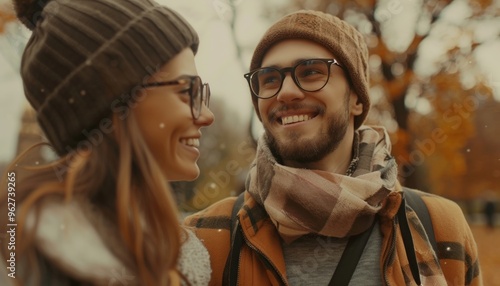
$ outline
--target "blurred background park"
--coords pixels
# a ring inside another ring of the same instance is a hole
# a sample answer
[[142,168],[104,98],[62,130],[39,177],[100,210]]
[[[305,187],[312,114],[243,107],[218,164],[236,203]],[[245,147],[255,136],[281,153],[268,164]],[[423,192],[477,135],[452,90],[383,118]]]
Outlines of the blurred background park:
[[[159,0],[185,15],[199,33],[202,42],[197,57],[198,70],[202,78],[212,85],[212,98],[211,107],[217,120],[210,128],[204,129],[199,164],[203,174],[195,181],[187,183],[175,183],[174,187],[180,208],[184,213],[200,210],[225,197],[237,194],[243,190],[247,172],[255,151],[255,139],[262,131],[260,123],[253,113],[249,90],[242,74],[248,71],[251,54],[261,35],[270,24],[287,13],[299,9],[317,9],[336,15],[354,25],[365,37],[370,49],[370,69],[372,106],[367,123],[386,126],[393,142],[393,153],[399,164],[401,181],[407,186],[443,196],[456,201],[463,209],[478,241],[486,285],[500,285],[500,249],[495,245],[500,235],[500,0],[359,0],[355,1],[337,0]],[[22,50],[31,33],[16,20],[9,0],[0,0],[0,139],[0,171],[21,151],[43,139],[34,114],[25,101],[19,71]],[[496,208],[495,214],[498,218],[489,228],[483,212],[486,201]],[[44,161],[48,154],[31,154],[29,159],[34,164]]]

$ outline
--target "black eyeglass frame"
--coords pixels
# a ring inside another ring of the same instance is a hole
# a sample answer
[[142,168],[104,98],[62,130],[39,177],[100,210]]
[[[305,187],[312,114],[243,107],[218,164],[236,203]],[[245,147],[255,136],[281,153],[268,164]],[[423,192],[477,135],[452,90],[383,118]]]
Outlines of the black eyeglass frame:
[[[145,89],[173,85],[177,85],[184,84],[189,82],[189,88],[188,92],[190,97],[190,105],[192,117],[195,121],[200,117],[203,103],[209,109],[210,98],[211,94],[209,84],[207,83],[203,83],[199,76],[194,76],[184,75],[174,80],[159,82],[152,82],[141,85],[141,88]],[[199,84],[198,89],[200,93],[199,108],[200,109],[196,109],[194,95],[196,82],[200,83]]]
[[[268,99],[272,98],[278,94],[282,88],[286,73],[290,72],[292,79],[296,85],[298,87],[302,90],[308,92],[315,92],[320,90],[325,87],[329,80],[331,73],[331,65],[333,64],[343,68],[341,64],[335,59],[313,58],[311,59],[305,59],[290,67],[285,67],[280,69],[272,67],[262,67],[249,72],[243,75],[246,79],[250,89],[252,95],[258,98],[263,99]],[[319,88],[312,90],[308,90],[302,87],[295,74],[296,68],[305,62],[313,60],[318,60],[323,62],[328,65],[328,71],[327,78],[324,84]],[[277,71],[280,74],[281,78],[280,86],[274,94],[268,97],[263,97],[258,95],[254,90],[251,82],[254,76],[260,71],[265,69],[269,70],[269,69]]]

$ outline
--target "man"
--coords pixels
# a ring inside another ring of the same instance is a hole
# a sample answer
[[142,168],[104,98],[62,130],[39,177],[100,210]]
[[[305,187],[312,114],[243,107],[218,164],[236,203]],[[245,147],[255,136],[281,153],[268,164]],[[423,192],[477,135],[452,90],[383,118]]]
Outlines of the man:
[[[361,126],[370,108],[368,70],[368,50],[361,34],[348,24],[334,16],[314,11],[299,11],[284,17],[269,28],[255,49],[247,78],[256,112],[264,127],[265,133],[258,142],[257,155],[247,179],[243,205],[236,208],[237,214],[232,221],[232,212],[235,198],[228,198],[188,218],[186,223],[197,228],[196,232],[211,253],[212,275],[211,285],[237,285],[260,285],[346,285],[424,285],[481,285],[476,245],[466,221],[459,207],[449,200],[415,191],[423,200],[430,214],[437,244],[437,254],[433,249],[420,220],[413,209],[403,206],[402,186],[397,180],[397,165],[390,153],[391,144],[384,128]],[[400,230],[399,215],[411,226],[412,249],[406,238],[408,231]],[[352,250],[359,252],[359,258],[353,259]],[[353,276],[346,274],[350,268]]]

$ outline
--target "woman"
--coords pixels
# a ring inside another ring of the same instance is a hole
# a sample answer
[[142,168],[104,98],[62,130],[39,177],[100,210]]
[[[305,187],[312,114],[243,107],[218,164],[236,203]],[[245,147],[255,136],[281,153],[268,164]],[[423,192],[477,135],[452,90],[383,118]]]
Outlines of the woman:
[[10,166],[3,181],[8,187],[1,200],[3,226],[13,235],[2,243],[2,253],[7,264],[9,281],[21,285],[169,285],[182,284],[202,285],[208,282],[210,272],[207,252],[190,232],[180,229],[177,210],[167,181],[195,179],[199,174],[198,166],[200,129],[213,123],[213,115],[208,108],[210,89],[197,75],[194,57],[198,47],[198,36],[189,24],[177,13],[150,0],[89,0],[27,1],[15,0],[17,17],[33,32],[23,54],[21,70],[26,97],[37,113],[38,120],[49,142],[60,158],[52,163],[30,167],[22,158],[34,149],[19,156]]

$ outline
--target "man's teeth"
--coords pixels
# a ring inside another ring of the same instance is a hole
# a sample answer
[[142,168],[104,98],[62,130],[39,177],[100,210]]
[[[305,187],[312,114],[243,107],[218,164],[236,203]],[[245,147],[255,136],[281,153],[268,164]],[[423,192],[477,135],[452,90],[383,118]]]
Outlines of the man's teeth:
[[199,147],[200,145],[199,139],[197,138],[190,138],[188,139],[181,139],[181,143],[185,145],[196,147]]
[[283,117],[282,120],[283,125],[299,122],[306,121],[310,119],[309,115],[295,115],[291,116]]

